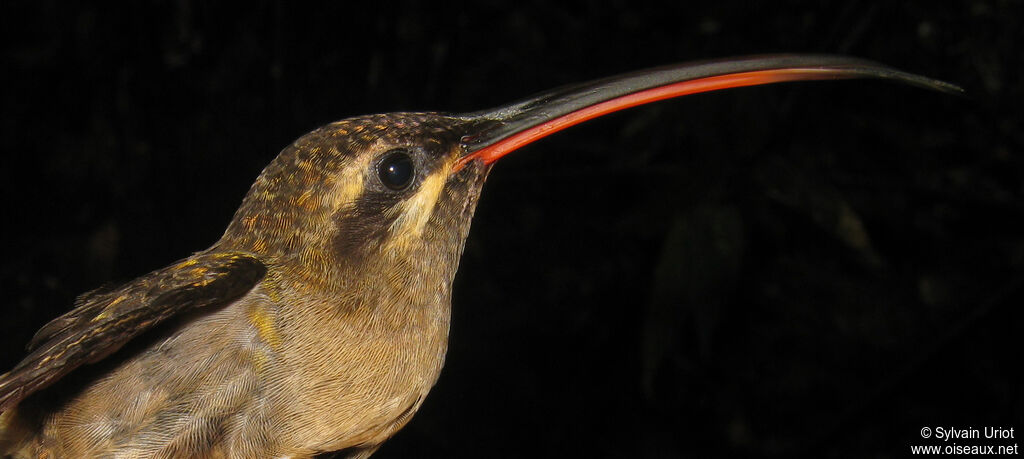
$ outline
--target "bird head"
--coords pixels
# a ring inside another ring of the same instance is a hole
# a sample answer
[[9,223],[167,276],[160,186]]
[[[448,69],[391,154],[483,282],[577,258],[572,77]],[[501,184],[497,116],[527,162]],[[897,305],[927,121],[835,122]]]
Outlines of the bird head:
[[959,92],[959,88],[943,82],[899,71],[870,61],[838,56],[776,55],[693,63],[652,69],[560,88],[497,108],[464,114],[426,113],[396,113],[355,117],[332,123],[303,136],[288,147],[264,170],[249,192],[219,245],[224,249],[241,250],[271,257],[311,284],[344,283],[345,279],[364,277],[375,269],[387,276],[439,275],[448,284],[453,279],[482,185],[493,163],[504,155],[562,129],[619,110],[664,99],[720,89],[791,81],[854,78],[885,78],[945,92]]
[[253,184],[220,243],[222,248],[247,251],[275,258],[282,266],[289,266],[309,282],[341,282],[353,269],[364,273],[375,268],[391,271],[426,264],[434,271],[454,273],[482,185],[490,166],[476,161],[465,167],[459,167],[466,154],[461,141],[469,128],[464,120],[436,113],[392,113],[351,118],[326,125],[303,136],[282,151]]

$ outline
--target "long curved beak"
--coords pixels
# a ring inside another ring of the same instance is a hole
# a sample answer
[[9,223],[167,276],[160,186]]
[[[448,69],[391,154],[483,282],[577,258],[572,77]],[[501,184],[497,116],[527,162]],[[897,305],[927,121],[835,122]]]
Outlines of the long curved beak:
[[456,171],[469,162],[478,159],[488,164],[521,147],[566,128],[616,111],[665,99],[723,89],[793,81],[868,78],[887,79],[942,92],[960,94],[963,90],[953,84],[905,72],[870,61],[851,57],[824,55],[766,55],[687,63],[650,69],[559,88],[495,109],[456,115],[468,122],[474,132],[462,139],[464,155],[456,165]]

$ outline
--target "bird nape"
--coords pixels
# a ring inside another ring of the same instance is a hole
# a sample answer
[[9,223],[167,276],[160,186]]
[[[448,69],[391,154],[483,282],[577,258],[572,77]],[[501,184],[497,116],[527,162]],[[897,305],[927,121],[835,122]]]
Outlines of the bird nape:
[[811,55],[775,55],[675,65],[564,87],[495,109],[465,114],[397,113],[354,117],[319,128],[286,147],[255,181],[221,239],[207,249],[118,287],[83,294],[73,309],[41,328],[28,345],[29,355],[0,379],[0,453],[17,457],[143,456],[305,457],[340,450],[348,457],[367,457],[412,418],[438,377],[447,348],[452,284],[482,186],[496,159],[556,131],[618,110],[678,96],[728,88],[790,81],[853,78],[883,78],[946,92],[960,92],[952,85],[855,58]]

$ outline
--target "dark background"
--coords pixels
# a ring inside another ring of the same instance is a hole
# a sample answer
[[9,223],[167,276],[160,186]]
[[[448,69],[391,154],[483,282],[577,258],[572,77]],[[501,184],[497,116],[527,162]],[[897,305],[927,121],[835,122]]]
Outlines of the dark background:
[[358,114],[407,110],[469,111],[494,106],[555,86],[666,63],[755,53],[821,52],[857,55],[964,86],[966,99],[878,81],[800,83],[700,95],[622,112],[551,137],[501,161],[486,186],[456,283],[450,349],[444,374],[417,417],[375,457],[512,457],[901,456],[920,440],[922,426],[1024,428],[1021,342],[1024,269],[1024,118],[1021,114],[1024,37],[1022,1],[970,0],[951,2],[703,2],[666,7],[659,2],[553,3],[536,1],[429,4],[377,1],[294,6],[289,1],[213,5],[185,0],[131,2],[119,7],[57,2],[3,2],[0,8],[0,143],[4,226],[2,364],[9,369],[36,328],[71,306],[74,296],[107,282],[125,281],[211,245],[219,237],[251,182],[284,145],[320,124]]

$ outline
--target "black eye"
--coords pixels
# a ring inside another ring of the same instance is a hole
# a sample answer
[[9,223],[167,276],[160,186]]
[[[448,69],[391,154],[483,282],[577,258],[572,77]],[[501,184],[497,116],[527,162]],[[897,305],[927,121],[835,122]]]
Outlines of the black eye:
[[415,174],[415,168],[412,159],[405,149],[394,149],[385,154],[382,160],[380,160],[377,166],[377,172],[382,184],[392,190],[398,191],[407,188],[411,183]]

